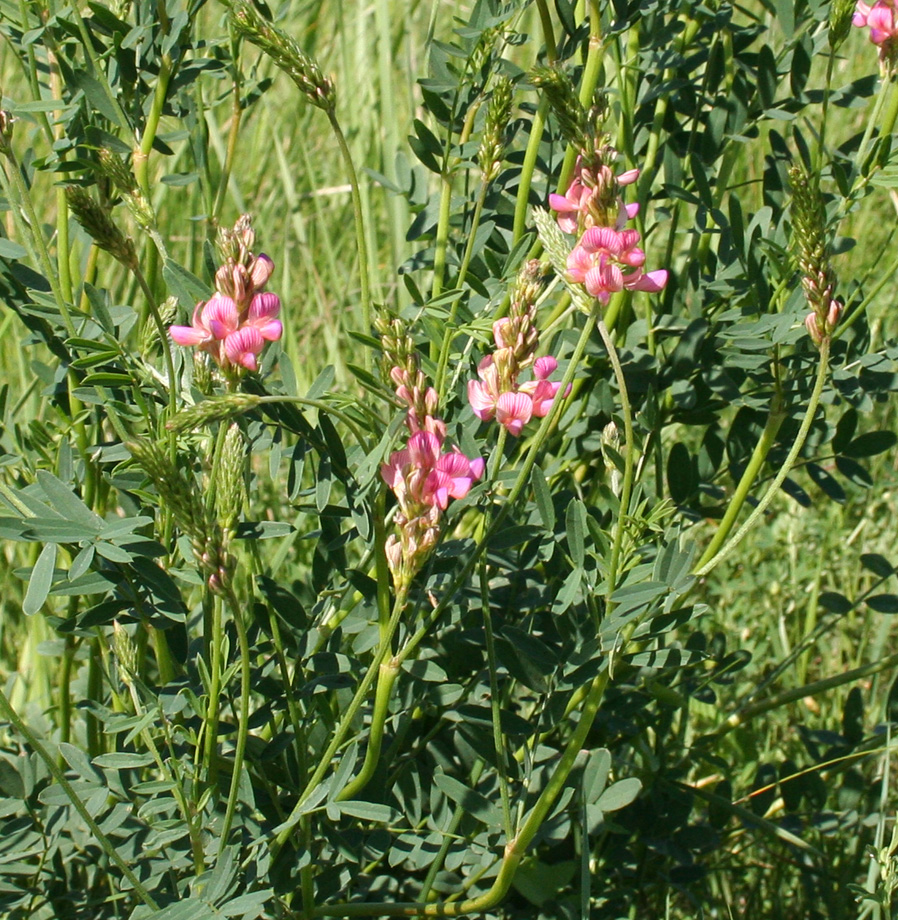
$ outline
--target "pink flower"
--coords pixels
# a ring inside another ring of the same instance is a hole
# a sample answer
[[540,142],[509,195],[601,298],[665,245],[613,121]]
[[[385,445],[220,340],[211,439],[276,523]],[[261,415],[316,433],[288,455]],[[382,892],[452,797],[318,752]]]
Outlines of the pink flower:
[[870,27],[869,40],[880,47],[880,60],[884,63],[890,65],[898,54],[898,10],[895,6],[894,0],[879,0],[871,6],[861,0],[858,1],[852,22],[857,27]]
[[487,355],[481,361],[478,367],[478,374],[480,381],[468,381],[468,398],[474,414],[483,421],[490,421],[495,415],[497,401],[500,396],[498,370],[491,355]]
[[[281,307],[280,299],[273,293],[256,291],[257,287],[266,282],[274,266],[267,256],[261,255],[254,260],[249,271],[241,264],[230,263],[221,267],[216,275],[216,283],[220,288],[207,302],[196,305],[190,326],[172,325],[169,330],[173,341],[178,345],[198,347],[209,354],[222,367],[240,367],[253,371],[258,369],[258,357],[266,342],[279,340],[283,333],[283,326],[278,317]],[[221,287],[234,294],[222,293]]]
[[223,344],[224,352],[227,362],[233,365],[241,366],[251,371],[258,370],[257,356],[261,353],[266,340],[258,329],[249,325],[245,325],[226,337]]
[[606,164],[588,164],[581,154],[576,161],[573,179],[564,195],[549,194],[549,207],[558,213],[557,222],[563,232],[576,234],[584,229],[601,224],[609,219],[619,228],[638,213],[640,206],[636,203],[625,205],[617,190],[638,180],[640,169],[631,169],[615,177],[610,166]]
[[[645,259],[645,253],[636,246],[640,238],[638,231],[628,229],[618,230],[607,227],[593,227],[586,231],[578,244],[568,257],[568,275],[571,281],[584,284],[588,292],[605,304],[609,302],[611,294],[627,289],[658,293],[666,284],[669,273],[665,270],[658,270],[646,273],[642,269]],[[625,274],[621,268],[632,268],[636,270]]]
[[250,303],[247,319],[247,324],[256,328],[266,341],[276,341],[281,337],[283,329],[282,323],[276,319],[280,311],[281,304],[279,298],[274,293],[255,293]]
[[393,452],[388,463],[382,464],[381,476],[396,496],[402,513],[407,518],[420,516],[422,508],[438,508],[444,511],[450,498],[463,498],[476,480],[483,476],[484,462],[481,457],[470,461],[457,447],[446,453],[442,453],[442,439],[431,431],[418,431],[409,438],[405,449]]
[[252,283],[256,290],[262,290],[270,278],[274,269],[274,264],[270,257],[261,252],[256,258],[250,267],[249,272]]
[[509,433],[516,437],[520,435],[523,428],[533,415],[533,400],[527,393],[516,391],[510,391],[502,394],[496,402],[496,420],[507,429]]

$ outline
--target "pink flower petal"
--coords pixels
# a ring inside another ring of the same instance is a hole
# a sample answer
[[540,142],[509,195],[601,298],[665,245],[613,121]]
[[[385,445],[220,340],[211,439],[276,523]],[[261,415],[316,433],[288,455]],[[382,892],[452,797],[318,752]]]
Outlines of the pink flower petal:
[[519,436],[523,428],[533,415],[533,400],[524,392],[508,392],[500,395],[496,408],[496,420],[501,424],[514,436]]
[[660,292],[666,285],[668,278],[668,271],[663,269],[645,273],[640,273],[639,277],[632,283],[626,283],[629,289],[653,293]]
[[208,341],[211,337],[209,333],[202,329],[191,326],[172,325],[168,328],[172,339],[176,344],[184,346],[196,346]]
[[260,332],[252,326],[244,326],[227,336],[224,341],[224,350],[225,356],[230,363],[244,367],[249,370],[256,371],[258,364],[256,358],[264,346],[264,340]]
[[549,377],[557,368],[558,364],[555,358],[551,356],[544,356],[537,359],[534,364],[533,371],[534,377],[541,380]]

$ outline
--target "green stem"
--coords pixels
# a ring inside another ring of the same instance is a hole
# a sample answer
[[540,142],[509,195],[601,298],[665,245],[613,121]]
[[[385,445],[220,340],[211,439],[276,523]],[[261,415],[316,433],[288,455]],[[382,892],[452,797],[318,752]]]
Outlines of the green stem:
[[615,524],[612,551],[607,580],[607,597],[609,601],[616,585],[624,532],[625,532],[636,467],[635,461],[636,447],[634,435],[632,412],[625,379],[617,351],[605,323],[600,319],[597,323],[598,330],[603,340],[617,381],[621,403],[621,412],[624,424],[625,451],[624,456],[625,467],[622,483],[619,514]]
[[203,758],[205,767],[206,784],[213,789],[217,783],[217,752],[222,666],[222,645],[224,640],[222,633],[222,598],[218,595],[214,595],[210,628],[207,634],[210,648],[207,652],[210,681],[208,706],[204,722],[205,738]]
[[[364,217],[358,179],[352,155],[335,113],[332,109],[327,109],[328,118],[337,141],[350,180],[352,205],[359,262],[360,294],[362,313],[362,332],[367,336],[371,330],[371,304],[368,251],[364,225]],[[370,351],[365,349],[366,361],[370,361]]]
[[241,85],[241,75],[239,63],[239,56],[240,40],[235,31],[233,23],[229,21],[229,32],[231,47],[233,82],[232,97],[232,112],[225,158],[221,168],[221,173],[211,215],[212,226],[217,225],[223,208],[232,169],[237,149],[242,112],[240,101]]
[[711,541],[698,563],[699,568],[705,565],[720,549],[735,524],[737,518],[774,443],[781,426],[787,415],[782,406],[780,390],[776,388],[765,426],[723,516]]
[[483,617],[490,685],[490,703],[493,738],[503,811],[505,834],[507,839],[511,839],[514,835],[509,792],[505,740],[502,732],[501,723],[500,691],[498,685],[497,664],[489,598],[488,575],[486,561],[482,558],[480,570],[481,607]]
[[[446,396],[442,391],[452,342],[455,332],[455,324],[460,301],[460,297],[454,300],[451,306],[449,316],[446,323],[440,350],[434,386],[441,400]],[[456,287],[461,289],[464,284],[472,256],[476,233],[479,226],[489,184],[483,180],[476,203],[465,251],[458,276]]]
[[765,511],[778,492],[793,466],[804,444],[813,422],[825,382],[829,364],[830,338],[826,336],[820,346],[820,356],[816,380],[804,418],[795,441],[779,471],[759,503],[730,540],[712,557],[697,567],[694,573],[697,577],[702,577],[731,554]]
[[[10,169],[9,173],[12,177],[12,183],[15,188],[17,203],[27,218],[24,235],[31,238],[42,270],[54,296],[64,326],[69,336],[75,336],[77,332],[60,285],[58,272],[53,268],[47,244],[41,229],[42,225],[35,209],[27,186],[18,163],[13,157],[9,156]],[[14,218],[18,213],[13,209]]]
[[172,62],[169,55],[164,55],[161,60],[152,103],[150,110],[147,116],[139,146],[133,157],[135,177],[148,207],[152,199],[152,192],[149,180],[149,157],[156,137],[172,74]]
[[227,845],[239,794],[239,789],[248,736],[251,682],[251,663],[250,648],[244,616],[232,586],[228,585],[225,592],[238,638],[240,661],[240,708],[237,735],[234,752],[233,769],[225,815],[220,833],[219,857],[222,856]]
[[99,84],[105,96],[115,115],[115,119],[122,129],[132,131],[129,121],[124,111],[119,103],[117,94],[112,90],[101,62],[96,53],[92,39],[76,2],[72,4],[72,9],[81,38],[85,53],[91,64],[92,70],[92,76]]
[[75,809],[90,829],[95,839],[110,861],[118,867],[143,903],[155,912],[161,909],[118,852],[116,848],[99,826],[66,778],[62,770],[40,742],[18,715],[10,704],[4,692],[0,688],[0,709],[15,729],[42,760],[50,773],[63,790]]
[[452,184],[451,172],[447,164],[441,175],[441,193],[437,227],[435,241],[433,276],[431,299],[436,299],[442,293],[446,261],[450,225]]
[[545,122],[549,109],[548,99],[544,97],[540,101],[536,112],[531,123],[530,134],[522,166],[515,203],[515,207],[513,227],[513,246],[525,235],[529,203],[529,197],[541,143]]
[[[539,104],[530,126],[530,133],[521,171],[516,198],[513,225],[513,244],[517,243],[525,234],[530,192],[549,106],[548,99],[544,97]],[[537,0],[536,4],[540,21],[547,61],[551,66],[557,59],[556,44],[550,12],[545,0]]]
[[783,692],[767,699],[756,702],[731,715],[703,740],[719,737],[741,726],[756,717],[794,702],[825,693],[837,687],[864,679],[898,664],[898,652],[879,661],[868,664],[798,687]]
[[[315,909],[315,916],[353,917],[358,916],[405,916],[452,917],[477,914],[490,910],[502,901],[509,891],[519,863],[549,814],[566,783],[591,730],[610,678],[607,667],[593,681],[584,703],[580,718],[563,751],[554,772],[515,837],[508,840],[493,886],[482,895],[462,901],[418,902],[389,904],[364,902],[323,906]],[[624,651],[636,624],[631,622],[624,631]]]
[[[866,176],[864,172],[864,163],[867,154],[867,150],[887,97],[892,96],[890,111],[895,110],[896,98],[895,85],[890,77],[881,81],[880,90],[875,101],[873,110],[868,120],[864,134],[855,159],[855,165],[862,182],[866,181]],[[890,132],[895,120],[893,115],[888,130]],[[880,131],[880,137],[884,136],[885,131]]]
[[[195,826],[195,820],[187,801],[180,778],[173,775],[161,755],[148,727],[140,731],[141,737],[154,760],[159,773],[172,785],[172,791],[189,834],[194,863],[195,874],[199,875],[205,870],[205,864],[203,847]],[[130,680],[125,680],[137,717],[144,717],[145,711],[132,675]],[[159,720],[164,723],[165,719],[164,713],[157,709]]]
[[361,770],[340,792],[336,797],[337,801],[352,800],[365,788],[370,781],[379,763],[386,721],[389,714],[389,705],[393,686],[401,668],[394,658],[379,665],[377,684],[366,753]]
[[277,834],[271,845],[271,856],[275,858],[289,838],[292,830],[302,817],[305,803],[330,769],[332,760],[343,743],[361,706],[385,659],[406,604],[407,589],[397,594],[385,637],[386,641],[381,641],[373,660],[358,687],[349,705],[344,712],[327,748],[322,755],[318,765],[304,788],[287,820],[277,828]]
[[[450,846],[455,838],[460,823],[466,812],[462,805],[458,804],[454,810],[447,827],[443,834],[443,839],[439,850],[432,862],[422,885],[420,895],[421,901],[428,901],[436,877],[443,865]],[[470,785],[473,789],[479,780],[484,768],[484,760],[477,760],[470,774]]]

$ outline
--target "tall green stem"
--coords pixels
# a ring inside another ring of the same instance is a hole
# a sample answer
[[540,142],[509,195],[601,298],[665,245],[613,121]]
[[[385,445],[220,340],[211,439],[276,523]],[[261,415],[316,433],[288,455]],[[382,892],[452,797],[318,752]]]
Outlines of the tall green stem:
[[398,592],[384,641],[380,643],[376,654],[358,687],[351,702],[344,712],[327,748],[322,755],[319,763],[299,797],[289,817],[277,829],[277,834],[271,846],[272,858],[275,858],[289,838],[293,829],[302,817],[305,803],[331,767],[331,762],[344,741],[361,706],[385,659],[400,619],[405,608],[408,590]]
[[616,348],[605,323],[600,319],[597,323],[598,330],[603,340],[617,381],[621,403],[621,412],[624,424],[625,449],[624,458],[625,466],[621,489],[620,506],[614,532],[611,558],[609,566],[607,582],[607,595],[609,599],[615,588],[617,579],[624,533],[625,532],[636,467],[635,461],[636,449],[634,434],[632,412],[625,379]]
[[[349,177],[351,189],[351,198],[359,262],[360,295],[362,311],[362,333],[368,335],[371,330],[371,303],[368,249],[364,226],[364,216],[358,178],[351,152],[334,111],[327,110],[328,118],[337,141]],[[366,350],[366,361],[370,359],[368,350]]]
[[225,816],[222,824],[219,855],[223,854],[227,843],[239,794],[239,789],[248,735],[249,723],[251,664],[250,648],[243,611],[234,592],[233,587],[228,585],[225,592],[238,638],[240,661],[240,711],[238,717],[238,730],[235,744],[232,774]]
[[720,562],[727,558],[738,546],[749,531],[763,514],[776,495],[792,468],[804,444],[813,422],[825,382],[829,364],[830,338],[826,336],[821,343],[817,375],[809,403],[794,443],[779,471],[756,507],[730,540],[713,556],[699,565],[693,573],[698,577],[704,576]]
[[766,424],[722,518],[712,539],[698,563],[699,568],[705,565],[720,549],[732,529],[756,479],[774,443],[781,426],[786,417],[779,388],[774,394]]

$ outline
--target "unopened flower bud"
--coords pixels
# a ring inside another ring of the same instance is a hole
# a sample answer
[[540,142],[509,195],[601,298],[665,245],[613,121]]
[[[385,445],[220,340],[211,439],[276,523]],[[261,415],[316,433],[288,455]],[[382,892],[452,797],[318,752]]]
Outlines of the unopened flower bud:
[[11,113],[4,110],[0,110],[0,152],[7,154],[11,153],[11,144],[12,126],[15,120]]
[[842,44],[849,34],[856,5],[855,0],[832,0],[829,12],[829,24],[828,41],[831,48],[835,50]]
[[823,334],[820,329],[817,316],[815,312],[810,312],[805,318],[805,325],[810,336],[815,345],[819,346],[822,342],[823,338]]
[[826,319],[826,325],[828,333],[834,331],[841,317],[844,307],[842,303],[836,300],[832,300],[830,304]]
[[119,675],[124,683],[129,686],[134,683],[137,671],[137,649],[126,629],[117,621],[113,621],[113,635],[112,648],[118,667]]
[[256,291],[263,289],[272,275],[274,268],[274,264],[270,257],[262,252],[253,262],[249,271],[251,283]]

